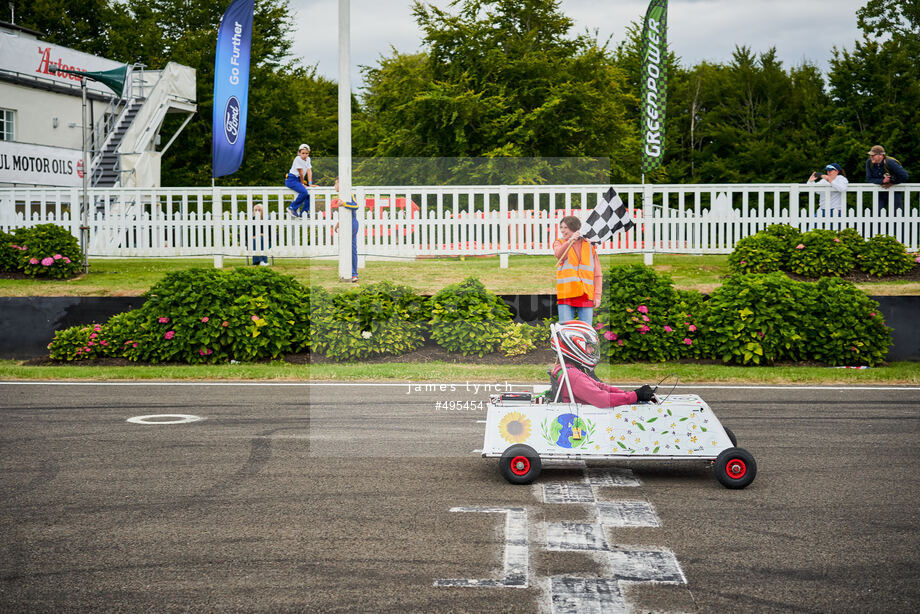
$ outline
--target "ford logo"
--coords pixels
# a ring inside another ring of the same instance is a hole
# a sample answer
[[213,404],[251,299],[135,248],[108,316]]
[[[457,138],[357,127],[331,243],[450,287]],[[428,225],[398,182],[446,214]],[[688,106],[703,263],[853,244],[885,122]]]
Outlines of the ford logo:
[[225,111],[224,128],[226,138],[229,144],[234,145],[239,137],[241,109],[239,101],[234,95],[228,99]]

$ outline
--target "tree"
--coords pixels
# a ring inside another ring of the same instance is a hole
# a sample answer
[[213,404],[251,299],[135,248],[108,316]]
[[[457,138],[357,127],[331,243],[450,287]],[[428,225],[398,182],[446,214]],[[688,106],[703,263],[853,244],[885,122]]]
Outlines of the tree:
[[42,33],[42,38],[52,43],[103,56],[108,49],[108,27],[115,15],[111,0],[81,0],[75,3],[71,0],[12,0],[17,25],[29,28]]
[[847,161],[847,167],[853,169],[853,177],[863,181],[866,152],[871,145],[883,144],[887,151],[916,172],[920,169],[920,67],[917,60],[920,55],[920,1],[914,0],[893,3],[871,0],[857,13],[858,22],[864,34],[862,40],[855,43],[853,51],[835,49],[829,81],[838,125],[830,144],[831,150]]
[[[572,21],[559,12],[557,0],[461,0],[456,14],[416,2],[414,14],[424,34],[425,53],[413,55],[394,54],[382,60],[379,67],[366,70],[366,121],[375,126],[363,131],[375,141],[365,143],[366,151],[377,156],[504,157],[612,156],[633,133],[624,116],[625,77],[609,58],[607,51],[585,35],[569,38]],[[537,182],[548,181],[550,171],[536,162],[527,169],[519,169],[505,182],[518,178]]]

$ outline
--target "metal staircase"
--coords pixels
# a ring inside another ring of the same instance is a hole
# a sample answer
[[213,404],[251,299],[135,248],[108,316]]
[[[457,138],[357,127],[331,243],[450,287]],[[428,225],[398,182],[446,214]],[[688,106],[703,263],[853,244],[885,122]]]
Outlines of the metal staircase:
[[93,159],[92,166],[91,183],[93,187],[115,187],[121,185],[121,169],[117,152],[128,129],[132,124],[144,102],[144,98],[133,98],[126,104],[116,120],[114,126],[106,135],[100,151]]
[[[90,166],[90,182],[93,187],[155,186],[159,184],[159,168],[160,158],[187,124],[197,109],[195,102],[195,72],[192,68],[170,62],[160,71],[133,70],[130,74],[126,97],[113,100],[104,114],[105,120],[99,125],[93,141],[100,144],[94,151]],[[166,116],[171,113],[186,114],[186,119],[163,148],[157,151],[158,136]]]

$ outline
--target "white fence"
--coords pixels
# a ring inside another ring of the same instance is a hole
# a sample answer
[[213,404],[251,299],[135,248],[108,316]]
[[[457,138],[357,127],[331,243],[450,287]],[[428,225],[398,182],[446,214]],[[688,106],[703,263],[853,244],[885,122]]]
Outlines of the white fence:
[[[297,258],[336,258],[338,253],[331,188],[312,188],[312,219],[296,219],[285,212],[295,193],[283,187],[215,188],[94,189],[90,191],[90,257],[252,256],[260,254]],[[913,251],[920,250],[920,184],[905,184],[884,191],[874,184],[851,184],[845,198],[846,210],[842,216],[824,217],[819,206],[821,193],[830,190],[802,184],[614,185],[636,222],[636,227],[601,246],[600,253],[730,253],[738,240],[776,223],[788,223],[801,229],[853,227],[866,237],[878,234],[891,234]],[[358,251],[362,256],[412,258],[444,255],[549,254],[562,216],[573,214],[584,220],[610,185],[585,186],[541,186],[359,187],[354,190],[358,201],[367,205],[359,211]],[[1,188],[0,193],[0,229],[48,223],[64,225],[79,237],[81,189]],[[262,205],[266,217],[254,220],[252,213],[255,204]],[[904,207],[895,209],[895,194],[899,193]]]

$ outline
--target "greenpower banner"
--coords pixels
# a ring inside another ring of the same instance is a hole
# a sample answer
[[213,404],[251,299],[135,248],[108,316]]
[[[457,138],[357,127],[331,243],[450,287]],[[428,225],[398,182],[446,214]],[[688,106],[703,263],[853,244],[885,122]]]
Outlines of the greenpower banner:
[[661,164],[664,153],[665,135],[665,118],[667,83],[667,0],[651,0],[644,21],[641,43],[641,97],[640,101],[642,140],[642,173],[657,169]]

